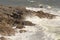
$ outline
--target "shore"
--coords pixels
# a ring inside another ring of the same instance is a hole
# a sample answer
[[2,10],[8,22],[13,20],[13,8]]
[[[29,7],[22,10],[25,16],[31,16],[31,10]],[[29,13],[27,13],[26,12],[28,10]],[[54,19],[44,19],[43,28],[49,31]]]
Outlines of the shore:
[[[32,31],[33,34],[35,32],[36,29],[38,30],[38,29],[31,26],[35,26],[38,25],[40,27],[40,26],[43,26],[41,25],[43,21],[41,22],[41,18],[42,20],[46,20],[47,19],[47,20],[52,20],[55,19],[58,15],[51,14],[47,12],[48,13],[45,12],[40,10],[40,11],[32,11],[32,10],[27,10],[26,7],[21,7],[22,6],[12,7],[12,6],[3,6],[3,5],[0,5],[0,35],[2,36],[0,37],[1,40],[10,40],[10,39],[5,39],[4,36],[15,36],[17,32],[18,33],[19,32],[19,33],[24,33],[29,31]],[[26,28],[26,26],[29,26]],[[48,40],[48,37],[47,37],[47,40]],[[31,27],[31,29],[29,29]],[[25,28],[27,29],[25,30]],[[53,40],[52,38],[51,40]],[[19,40],[21,40],[19,39]],[[40,22],[41,22],[41,23]],[[48,24],[47,24],[48,25]],[[44,28],[43,28],[44,29]],[[41,30],[41,29],[40,29]],[[36,31],[37,32],[37,31]],[[38,31],[39,32],[39,31]],[[43,32],[43,31],[42,31]],[[45,40],[45,39],[44,39]]]

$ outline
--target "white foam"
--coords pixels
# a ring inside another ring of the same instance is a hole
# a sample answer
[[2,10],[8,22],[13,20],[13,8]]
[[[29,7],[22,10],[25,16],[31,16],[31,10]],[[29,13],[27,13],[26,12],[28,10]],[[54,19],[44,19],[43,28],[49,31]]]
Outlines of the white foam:
[[48,10],[49,9],[53,8],[51,6],[47,6]]
[[[10,38],[12,40],[29,40],[29,36],[30,36],[36,33],[37,30],[38,29],[33,26],[24,26],[27,28],[23,29],[28,31],[24,33],[19,33],[19,32],[14,35],[16,36],[3,36],[6,38]],[[18,31],[18,30],[17,29],[17,31]]]
[[33,0],[32,0],[26,0],[32,3],[36,2]]
[[[55,32],[55,30],[57,26],[58,28],[60,28],[60,17],[56,17],[55,19],[45,19],[45,18],[42,18],[42,19],[36,16],[30,17],[28,16],[26,17],[26,21],[29,21],[38,25],[38,28],[39,28],[39,25],[40,27],[44,28],[45,31],[48,31],[49,30],[50,32]],[[54,36],[58,34],[52,33],[51,36],[53,37],[52,35],[54,35]],[[36,27],[37,27],[37,26]],[[57,30],[58,31],[58,30]],[[47,32],[46,33],[47,33]],[[49,33],[50,34],[50,33]],[[48,35],[48,34],[47,34]]]
[[[47,8],[34,8],[34,7],[26,7],[27,10],[32,10],[32,11],[36,11],[37,12],[37,11],[42,11],[46,13],[50,13],[50,14],[59,15],[60,16],[60,12],[59,12],[60,10],[57,9],[58,11],[57,12],[55,8],[52,8],[51,6],[47,6]],[[48,9],[47,9],[48,8]]]
[[39,6],[43,6],[43,4],[39,4],[38,6],[41,7]]
[[[38,25],[38,28],[42,27],[44,29],[44,31],[47,31],[49,29],[46,27],[48,25],[49,26],[50,25],[50,26],[54,24],[51,24],[50,22],[52,22],[53,20],[45,19],[43,18],[43,19],[40,19],[39,17],[35,16],[34,17],[26,17],[26,21],[29,21]],[[47,22],[49,22],[49,24]],[[47,39],[49,38],[47,37]],[[49,35],[49,34],[46,34]],[[39,26],[41,26],[39,27]],[[51,36],[52,36],[53,34]],[[50,22],[49,21],[50,21]],[[50,24],[51,24],[51,25]],[[37,27],[37,26],[36,26]],[[43,32],[43,31],[42,31]],[[47,32],[46,33],[47,33]]]

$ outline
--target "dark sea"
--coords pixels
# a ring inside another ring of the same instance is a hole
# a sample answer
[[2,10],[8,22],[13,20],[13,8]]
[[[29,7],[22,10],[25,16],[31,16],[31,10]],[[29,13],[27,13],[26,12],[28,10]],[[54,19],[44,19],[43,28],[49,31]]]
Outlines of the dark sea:
[[60,0],[0,0],[0,4],[6,5],[10,5],[19,6],[25,6],[38,7],[39,5],[40,4],[49,5],[55,7],[60,8]]

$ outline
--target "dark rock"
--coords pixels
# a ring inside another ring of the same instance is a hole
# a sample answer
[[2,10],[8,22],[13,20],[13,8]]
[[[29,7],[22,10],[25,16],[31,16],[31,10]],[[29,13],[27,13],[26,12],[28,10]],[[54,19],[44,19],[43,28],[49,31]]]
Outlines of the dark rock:
[[20,24],[20,21],[16,21],[18,20],[14,21],[14,24]]
[[32,26],[36,25],[32,23],[33,22],[28,21],[24,21],[23,20],[22,25]]
[[20,19],[21,17],[22,16],[15,13],[12,13],[14,14],[10,16],[16,19]]
[[43,6],[38,6],[41,8],[43,8]]
[[21,29],[26,27],[22,26],[24,25],[18,24],[16,28]]
[[21,33],[28,32],[26,30],[22,30],[18,31]]
[[52,19],[56,17],[58,15],[48,14],[50,13],[45,13],[42,11],[38,11],[36,14],[37,16],[41,18],[45,18]]

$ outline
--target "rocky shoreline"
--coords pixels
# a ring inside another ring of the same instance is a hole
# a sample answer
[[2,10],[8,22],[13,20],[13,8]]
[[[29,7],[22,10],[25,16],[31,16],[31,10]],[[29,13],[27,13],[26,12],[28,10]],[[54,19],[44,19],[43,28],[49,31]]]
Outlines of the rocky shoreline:
[[[35,11],[28,10],[24,7],[17,7],[5,6],[1,5],[0,8],[0,34],[4,36],[9,36],[14,35],[16,31],[14,31],[16,30],[11,27],[17,26],[15,27],[19,29],[26,28],[23,26],[27,25],[28,26],[32,26],[36,24],[31,23],[33,22],[27,21],[24,20],[26,16],[37,16],[41,18],[43,18],[52,19],[56,17],[57,15],[50,14],[48,13],[44,13],[43,11],[39,11],[35,12]],[[20,30],[20,33],[25,32],[27,31],[25,30]]]

